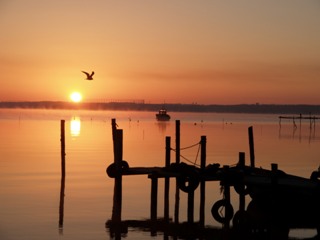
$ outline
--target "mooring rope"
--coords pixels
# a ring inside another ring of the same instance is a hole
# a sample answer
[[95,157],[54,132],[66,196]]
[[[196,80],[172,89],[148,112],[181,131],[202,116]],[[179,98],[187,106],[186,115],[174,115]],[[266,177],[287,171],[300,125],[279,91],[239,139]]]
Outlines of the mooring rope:
[[[194,165],[195,166],[201,167],[200,166],[200,165],[196,163],[198,158],[201,146],[200,142],[197,143],[187,147],[181,148],[179,149],[181,150],[179,151],[188,149],[198,146],[198,148],[196,156],[195,161],[192,161],[187,158],[181,154],[180,153],[180,157],[184,159],[186,161]],[[172,151],[176,152],[176,149],[171,148]]]

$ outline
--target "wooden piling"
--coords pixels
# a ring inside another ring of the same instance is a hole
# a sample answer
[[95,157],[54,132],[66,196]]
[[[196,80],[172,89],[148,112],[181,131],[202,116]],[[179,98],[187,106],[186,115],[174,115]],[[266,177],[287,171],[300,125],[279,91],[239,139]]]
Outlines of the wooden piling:
[[123,150],[123,133],[122,129],[116,129],[116,124],[115,119],[112,119],[112,131],[113,135],[114,153],[114,161],[116,172],[115,176],[114,195],[113,202],[112,221],[115,223],[121,223],[122,200],[122,178],[121,169]]
[[149,177],[151,178],[151,200],[150,213],[150,217],[152,225],[152,230],[151,232],[152,236],[156,235],[156,230],[157,215],[157,201],[158,195],[157,197],[158,189],[158,180],[157,176],[151,174]]
[[192,224],[194,221],[194,191],[192,191],[188,192],[187,211],[187,220],[189,224]]
[[272,163],[271,166],[271,191],[272,193],[270,205],[271,205],[271,213],[270,211],[271,217],[271,223],[272,221],[271,228],[271,237],[274,237],[273,234],[276,234],[277,226],[276,227],[277,218],[278,214],[276,204],[277,206],[278,198],[278,178],[277,174],[278,170],[278,164]]
[[[164,196],[164,219],[165,223],[169,223],[169,193],[170,181],[170,177],[165,177]],[[165,166],[166,168],[170,167],[170,163],[171,159],[170,157],[171,149],[171,137],[167,136],[165,140],[166,147],[165,160]]]
[[[201,179],[200,184],[200,204],[199,221],[200,227],[204,227],[205,225],[205,189],[206,183],[205,185],[205,180]],[[206,136],[201,136],[201,143],[200,141],[201,147],[200,166],[202,172],[205,170],[206,166]]]
[[65,120],[61,120],[60,125],[61,139],[60,137],[61,145],[61,171],[64,176],[65,172]]
[[[224,186],[224,198],[226,202],[226,204],[230,205],[230,186],[229,179],[225,178],[227,179],[224,179],[223,188]],[[229,230],[230,226],[230,220],[227,218],[225,218],[223,225],[224,230]],[[228,174],[229,170],[229,166],[224,166],[223,168],[226,174],[226,176],[230,175]],[[227,208],[225,208],[225,216],[228,216]]]
[[[112,134],[113,146],[113,150],[115,150],[115,145],[114,143],[116,138],[116,134],[117,126],[116,119],[114,118],[112,119],[111,120],[111,124]],[[115,153],[115,151],[112,152]]]
[[61,138],[60,137],[61,145],[61,177],[60,194],[59,213],[59,228],[61,234],[63,229],[64,215],[64,205],[65,185],[65,142],[65,120],[61,120],[60,125],[60,132]]
[[[243,183],[240,185],[239,202],[239,211],[242,213],[240,214],[244,213],[245,209],[245,186]],[[244,169],[245,165],[245,153],[243,152],[239,152],[239,167],[243,169]]]
[[250,155],[250,165],[251,167],[255,167],[255,160],[254,145],[253,131],[253,127],[251,125],[248,129],[249,139]]
[[[179,164],[180,162],[180,120],[176,120],[176,163]],[[176,189],[175,202],[174,217],[174,221],[175,223],[179,223],[179,208],[180,202],[179,204],[180,198],[180,192],[177,180],[176,182]]]

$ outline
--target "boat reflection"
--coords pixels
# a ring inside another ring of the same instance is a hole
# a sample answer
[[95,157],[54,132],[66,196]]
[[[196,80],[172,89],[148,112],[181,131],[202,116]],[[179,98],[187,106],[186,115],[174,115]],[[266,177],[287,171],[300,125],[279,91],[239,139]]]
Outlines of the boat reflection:
[[73,117],[71,120],[70,125],[70,129],[71,135],[72,137],[76,137],[80,135],[81,128],[81,124],[80,117]]
[[167,127],[170,123],[165,121],[159,121],[156,123],[158,126],[159,132],[162,132],[160,133],[165,134]]

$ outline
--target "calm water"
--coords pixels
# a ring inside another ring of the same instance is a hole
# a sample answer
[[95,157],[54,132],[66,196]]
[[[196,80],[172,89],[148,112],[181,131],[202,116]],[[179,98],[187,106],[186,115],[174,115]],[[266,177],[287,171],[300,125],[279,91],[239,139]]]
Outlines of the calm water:
[[[165,137],[170,136],[173,149],[175,142],[175,120],[181,120],[181,147],[186,147],[198,143],[204,134],[207,138],[207,163],[219,163],[223,165],[237,164],[239,152],[245,152],[247,163],[249,159],[248,127],[253,125],[255,147],[256,165],[268,169],[272,163],[278,163],[280,169],[292,174],[307,177],[320,166],[320,135],[318,125],[311,129],[308,120],[294,128],[292,121],[283,121],[279,127],[278,115],[227,114],[203,113],[171,113],[172,119],[169,123],[156,123],[153,112],[70,111],[42,110],[0,109],[0,214],[0,239],[111,239],[104,223],[111,218],[113,191],[113,180],[106,175],[105,169],[113,160],[111,125],[111,119],[116,118],[118,126],[124,132],[124,158],[132,167],[147,166],[163,166],[165,154]],[[139,220],[149,218],[150,200],[150,180],[145,176],[124,176],[123,181],[123,200],[122,219]],[[66,170],[63,227],[59,229],[59,211],[61,179],[60,132],[60,119],[66,119]],[[207,183],[206,212],[206,225],[220,226],[209,214],[213,203],[222,198],[218,183]],[[151,237],[149,233],[130,229],[125,239],[164,239],[160,232],[157,237]],[[199,163],[198,146],[181,152],[184,157],[190,161]],[[163,182],[159,181],[158,217],[163,217]],[[180,221],[186,221],[186,195],[181,191]],[[291,231],[290,235],[301,238],[316,234],[313,230]],[[170,216],[173,217],[174,196],[173,187],[171,187]],[[196,210],[199,198],[197,189],[195,200]],[[232,191],[232,200],[236,206],[237,200]],[[195,221],[199,214],[195,211]],[[170,156],[174,160],[175,152]]]

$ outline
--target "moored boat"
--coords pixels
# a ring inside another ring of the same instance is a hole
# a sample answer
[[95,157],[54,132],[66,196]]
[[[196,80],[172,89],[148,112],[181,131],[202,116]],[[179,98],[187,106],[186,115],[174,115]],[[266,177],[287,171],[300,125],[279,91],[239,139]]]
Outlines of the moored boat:
[[160,109],[158,113],[156,115],[157,120],[160,121],[168,121],[170,120],[170,116],[171,115],[167,114],[167,110],[165,109]]

